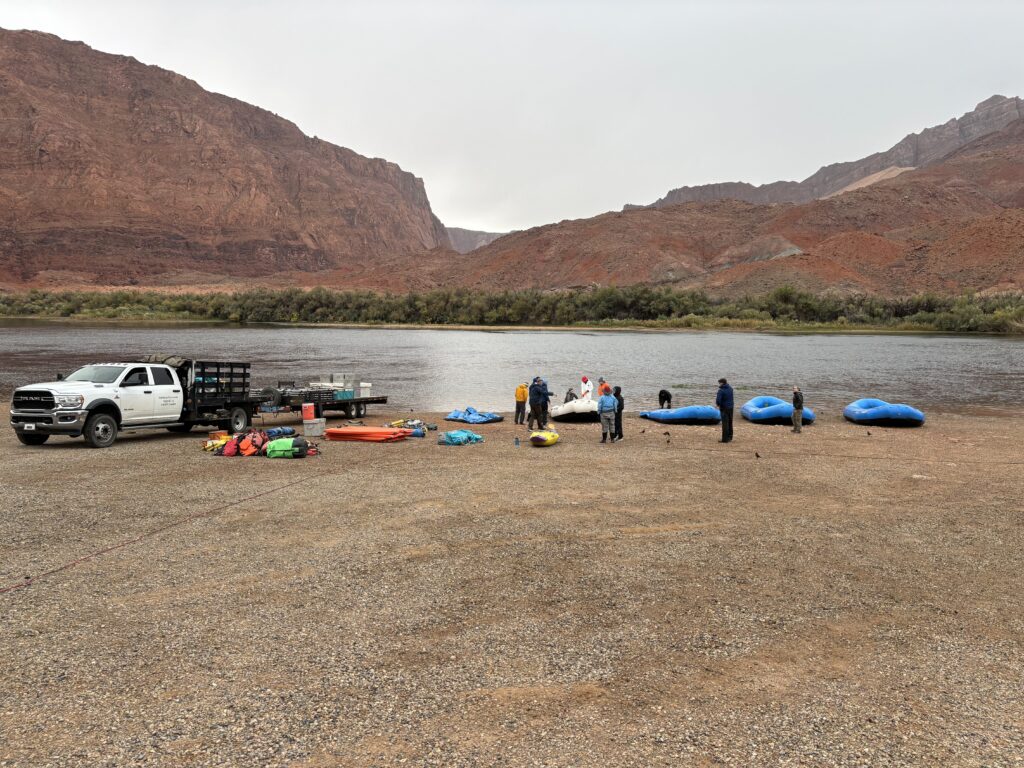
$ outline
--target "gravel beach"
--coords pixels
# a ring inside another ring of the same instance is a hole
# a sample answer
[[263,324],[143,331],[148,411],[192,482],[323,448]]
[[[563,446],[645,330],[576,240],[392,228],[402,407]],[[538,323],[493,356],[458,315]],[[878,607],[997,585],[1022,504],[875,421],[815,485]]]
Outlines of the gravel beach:
[[[30,585],[0,595],[0,766],[715,766],[1008,766],[1024,764],[1024,417],[939,414],[918,430],[864,429],[827,414],[801,434],[737,421],[735,443],[720,445],[715,427],[664,426],[627,417],[625,442],[600,446],[597,425],[561,425],[562,441],[552,448],[514,447],[528,432],[508,422],[474,428],[486,442],[466,447],[439,447],[435,435],[398,444],[322,443],[323,456],[296,461],[215,457],[200,450],[201,437],[151,433],[125,437],[109,450],[89,450],[81,440],[55,439],[41,448],[22,447],[7,428],[0,437],[3,512],[0,516],[0,589],[36,576]],[[412,414],[371,412],[369,425]],[[415,414],[452,429],[435,414]]]

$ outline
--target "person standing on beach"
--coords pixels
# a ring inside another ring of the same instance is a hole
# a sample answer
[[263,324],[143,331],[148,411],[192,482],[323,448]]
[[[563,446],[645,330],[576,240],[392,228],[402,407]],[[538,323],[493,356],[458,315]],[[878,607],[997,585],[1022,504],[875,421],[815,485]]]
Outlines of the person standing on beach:
[[663,389],[658,393],[659,409],[671,409],[672,397],[670,391]]
[[793,386],[793,398],[792,402],[793,406],[792,422],[793,426],[792,432],[796,433],[801,433],[802,429],[802,422],[804,402],[803,394],[799,386]]
[[590,400],[593,392],[593,384],[585,375],[581,377],[581,393],[580,398],[584,400]]
[[719,378],[719,388],[716,397],[716,403],[721,415],[722,437],[720,442],[725,443],[731,442],[733,438],[733,420],[734,398],[733,390],[725,378]]
[[528,429],[533,430],[535,421],[538,429],[542,430],[546,428],[546,406],[550,399],[551,394],[547,387],[539,376],[533,380],[533,384],[529,388],[529,399],[530,409],[528,421]]
[[618,441],[623,439],[622,421],[624,406],[624,398],[622,394],[620,386],[615,386],[612,395],[616,401],[616,409],[614,423],[615,429],[614,440]]
[[616,441],[615,432],[615,420],[617,405],[616,399],[610,394],[606,394],[601,396],[598,400],[598,410],[602,431],[602,436],[601,443],[605,443],[610,435],[612,444]]
[[529,387],[525,382],[518,385],[515,391],[515,414],[514,423],[517,425],[525,424],[526,418],[526,407],[529,396]]
[[599,397],[612,394],[612,390],[611,386],[607,383],[603,377],[598,379],[598,384],[597,393]]

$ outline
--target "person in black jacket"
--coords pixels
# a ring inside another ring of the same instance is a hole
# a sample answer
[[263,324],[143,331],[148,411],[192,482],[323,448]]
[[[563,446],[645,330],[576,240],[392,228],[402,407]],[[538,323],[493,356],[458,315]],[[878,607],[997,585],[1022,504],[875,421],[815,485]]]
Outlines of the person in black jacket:
[[802,430],[802,421],[804,402],[803,394],[798,386],[793,386],[793,398],[792,402],[793,408],[792,421],[793,427],[792,431],[799,434]]
[[665,389],[660,390],[658,395],[659,407],[661,409],[667,409],[671,408],[672,397],[671,392]]
[[547,407],[552,395],[547,386],[538,375],[533,381],[529,389],[529,396],[530,410],[528,420],[528,429],[533,430],[535,420],[538,429],[542,430],[546,428],[547,420]]
[[620,386],[613,387],[613,396],[617,402],[614,423],[614,432],[613,441],[619,441],[623,440],[622,422],[624,406],[624,399],[622,395]]
[[722,437],[720,442],[725,443],[731,442],[733,438],[733,420],[734,398],[733,390],[725,378],[719,378],[719,388],[716,397],[716,403],[721,415]]

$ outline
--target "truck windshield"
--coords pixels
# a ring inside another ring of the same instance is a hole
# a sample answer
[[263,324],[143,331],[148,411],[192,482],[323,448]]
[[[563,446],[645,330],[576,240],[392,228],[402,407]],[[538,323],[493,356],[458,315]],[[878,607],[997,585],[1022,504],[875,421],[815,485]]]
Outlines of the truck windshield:
[[66,377],[64,381],[102,383],[113,383],[122,374],[125,369],[123,366],[109,366],[89,365],[78,369]]

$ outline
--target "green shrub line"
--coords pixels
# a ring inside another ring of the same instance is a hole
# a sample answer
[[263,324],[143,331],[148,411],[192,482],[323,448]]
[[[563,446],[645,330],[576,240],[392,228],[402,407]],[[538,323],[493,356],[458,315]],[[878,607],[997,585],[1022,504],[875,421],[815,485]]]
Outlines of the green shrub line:
[[784,286],[764,295],[729,299],[712,298],[707,293],[646,286],[634,286],[550,291],[526,290],[487,292],[453,288],[406,294],[381,294],[369,291],[280,289],[259,289],[233,293],[177,294],[137,290],[0,293],[0,317],[24,317],[132,320],[199,320],[238,323],[311,323],[505,326],[588,326],[612,328],[725,328],[757,330],[833,330],[882,329],[960,333],[1024,333],[1024,293],[949,296],[930,293],[898,298],[831,293],[813,294]]

